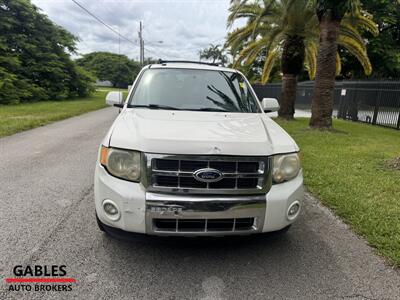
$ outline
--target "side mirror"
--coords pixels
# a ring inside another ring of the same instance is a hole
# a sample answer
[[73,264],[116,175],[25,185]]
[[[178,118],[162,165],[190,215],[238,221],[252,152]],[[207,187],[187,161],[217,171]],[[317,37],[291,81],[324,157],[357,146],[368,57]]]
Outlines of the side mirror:
[[266,112],[274,112],[279,110],[280,106],[277,99],[273,98],[263,98],[262,101],[262,107],[265,113]]
[[124,104],[123,93],[121,92],[116,91],[112,91],[108,93],[106,97],[106,104],[112,106],[114,106],[122,108]]

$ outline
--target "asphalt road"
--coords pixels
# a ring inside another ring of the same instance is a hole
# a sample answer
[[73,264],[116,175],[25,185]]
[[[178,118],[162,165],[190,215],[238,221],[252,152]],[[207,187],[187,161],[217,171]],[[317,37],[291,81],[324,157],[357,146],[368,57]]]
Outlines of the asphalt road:
[[[0,139],[0,277],[0,299],[189,299],[400,299],[400,272],[389,266],[343,224],[309,195],[300,219],[285,236],[279,238],[267,235],[246,238],[176,239],[140,239],[133,241],[121,241],[106,236],[97,229],[94,217],[93,190],[93,174],[98,145],[117,114],[116,109],[108,108],[8,137]],[[54,265],[67,265],[68,276],[78,279],[69,292],[21,292],[9,291],[10,284],[5,283],[4,278],[13,277],[12,270],[15,265]]]

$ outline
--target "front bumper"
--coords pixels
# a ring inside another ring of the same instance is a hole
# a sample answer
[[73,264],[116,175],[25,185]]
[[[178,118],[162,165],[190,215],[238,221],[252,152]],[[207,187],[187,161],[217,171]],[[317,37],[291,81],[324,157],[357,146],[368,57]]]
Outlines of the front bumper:
[[[130,232],[142,233],[156,235],[181,235],[185,236],[218,235],[233,235],[275,231],[285,228],[298,218],[298,214],[289,218],[287,214],[289,207],[296,201],[301,204],[304,196],[302,171],[294,180],[273,186],[267,194],[255,195],[183,195],[152,193],[146,191],[142,184],[122,180],[109,175],[101,165],[97,164],[95,174],[94,186],[95,204],[97,215],[101,222],[109,226]],[[102,205],[105,199],[111,199],[117,206],[120,211],[120,218],[114,221],[110,219],[104,211]],[[196,226],[190,226],[187,220],[196,221]],[[157,226],[158,222],[169,224],[165,227]],[[247,222],[248,226],[243,226],[243,222]],[[170,223],[175,221],[175,227]]]
[[262,231],[265,217],[266,207],[265,196],[222,196],[174,195],[146,193],[146,233],[150,234],[161,235],[226,235],[256,233]]

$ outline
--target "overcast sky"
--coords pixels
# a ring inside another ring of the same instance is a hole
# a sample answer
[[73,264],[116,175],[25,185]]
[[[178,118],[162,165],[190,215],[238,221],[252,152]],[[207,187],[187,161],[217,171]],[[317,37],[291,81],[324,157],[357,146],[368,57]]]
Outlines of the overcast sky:
[[[227,32],[226,25],[229,4],[229,0],[103,0],[76,0],[85,7],[105,22],[117,30],[124,36],[136,43],[135,45],[121,39],[120,52],[127,55],[131,58],[138,59],[139,55],[138,38],[139,21],[143,21],[146,57],[151,56],[155,58],[198,60],[198,51],[211,43],[216,44],[223,44]],[[119,53],[118,36],[94,19],[70,0],[32,0],[52,21],[62,26],[80,38],[78,45],[78,51],[82,54],[94,51],[109,51]],[[157,41],[163,41],[162,45]]]

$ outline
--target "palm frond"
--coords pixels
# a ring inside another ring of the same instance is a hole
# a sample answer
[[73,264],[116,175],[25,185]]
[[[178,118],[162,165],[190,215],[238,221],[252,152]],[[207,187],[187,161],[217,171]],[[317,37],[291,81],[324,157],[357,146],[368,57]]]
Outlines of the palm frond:
[[358,29],[362,29],[367,31],[369,32],[375,36],[379,34],[378,26],[375,22],[374,23],[373,16],[365,11],[361,11],[360,13],[356,15],[352,15],[346,14],[341,23],[344,24],[350,24]]
[[253,18],[259,14],[260,6],[256,3],[249,4],[245,3],[248,1],[241,1],[240,3],[232,5],[229,9],[230,13],[228,16],[227,23],[227,27],[231,27],[233,24],[235,20],[242,18],[247,18],[248,17]]
[[276,60],[279,55],[279,51],[273,50],[271,51],[270,51],[266,57],[262,73],[261,80],[262,84],[265,84],[268,80],[272,69]]
[[241,64],[245,59],[246,61],[245,65],[247,65],[250,63],[248,58],[251,56],[254,56],[254,53],[258,54],[263,48],[265,43],[265,42],[264,38],[260,40],[254,41],[250,43],[240,51],[238,58],[236,59],[234,63],[234,67],[236,67]]
[[[244,64],[247,65],[251,65],[257,58],[260,52],[264,49],[266,49],[265,45],[267,41],[266,40],[265,38],[264,38],[257,41],[252,48],[254,49],[250,52],[249,53],[246,60]],[[249,47],[251,47],[250,44]]]
[[361,10],[361,13],[359,18],[362,26],[364,28],[372,33],[379,34],[379,30],[378,25],[374,20],[374,16],[368,12],[364,10]]
[[341,24],[340,28],[339,35],[340,36],[353,40],[353,42],[358,44],[358,47],[363,48],[364,52],[365,50],[366,52],[365,43],[362,37],[356,28],[355,28],[349,24]]
[[317,47],[315,43],[310,41],[306,43],[305,51],[306,57],[306,66],[309,76],[310,80],[314,80],[316,74],[317,64]]
[[253,26],[244,26],[244,27],[236,29],[236,30],[229,34],[226,42],[226,46],[231,47],[232,51],[232,52],[236,52],[239,47],[245,42],[250,39],[253,30]]
[[361,47],[359,43],[358,43],[354,40],[346,36],[340,35],[339,34],[338,40],[338,44],[344,47],[354,56],[355,56],[362,66],[366,75],[370,75],[372,72],[372,67],[366,51],[365,48]]
[[342,68],[341,59],[339,54],[337,51],[336,56],[336,76],[339,76],[341,72]]

